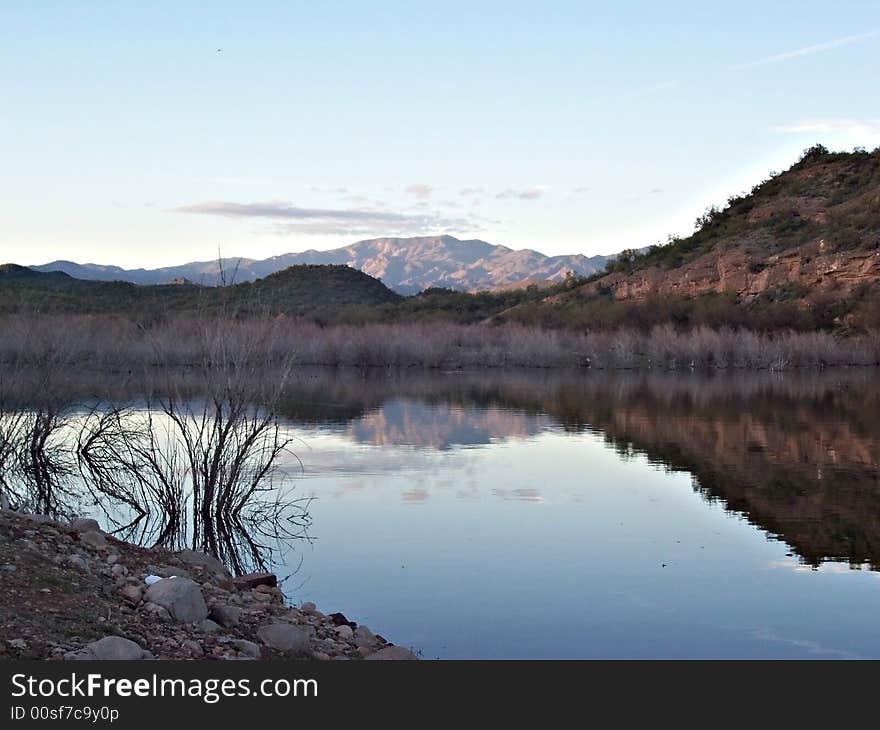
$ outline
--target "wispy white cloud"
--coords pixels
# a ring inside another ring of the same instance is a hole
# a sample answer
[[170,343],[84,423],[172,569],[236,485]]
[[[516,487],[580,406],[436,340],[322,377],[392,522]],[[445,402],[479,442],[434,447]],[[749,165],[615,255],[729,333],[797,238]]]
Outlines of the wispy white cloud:
[[433,187],[426,184],[417,183],[408,186],[405,190],[406,193],[424,199],[430,197],[433,192]]
[[862,42],[880,36],[880,29],[844,37],[769,56],[731,67],[737,69],[745,69],[788,61],[793,59],[830,51],[843,47]]
[[774,127],[773,131],[782,133],[795,134],[812,134],[833,135],[846,138],[848,144],[870,147],[880,144],[880,119],[861,120],[857,119],[822,119],[818,120],[809,120],[789,125]]
[[316,235],[367,235],[418,234],[451,231],[472,231],[481,228],[475,220],[449,217],[432,213],[401,213],[393,211],[357,208],[329,209],[300,207],[284,201],[275,201],[252,203],[239,203],[223,201],[208,201],[176,208],[175,212],[243,219],[265,219],[275,221],[278,233],[306,233]]
[[535,200],[541,197],[544,192],[543,188],[535,187],[537,188],[517,189],[509,188],[498,193],[495,197],[501,200],[517,199],[520,200]]

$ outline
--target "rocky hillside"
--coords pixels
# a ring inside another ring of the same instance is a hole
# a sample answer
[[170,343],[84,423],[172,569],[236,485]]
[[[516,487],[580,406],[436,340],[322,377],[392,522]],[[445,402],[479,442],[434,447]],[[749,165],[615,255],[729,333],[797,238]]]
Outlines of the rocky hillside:
[[726,207],[709,209],[699,220],[694,234],[636,254],[621,254],[605,274],[573,290],[549,298],[537,308],[511,313],[511,317],[575,324],[652,324],[663,322],[742,325],[764,330],[783,327],[861,329],[880,326],[880,152],[832,153],[819,146],[812,148],[786,172],[769,177],[746,194],[729,198]]
[[559,282],[569,270],[576,275],[589,276],[603,269],[610,257],[574,255],[548,256],[532,250],[516,250],[478,240],[461,241],[451,236],[385,238],[365,240],[346,247],[327,251],[312,250],[282,255],[263,260],[229,258],[222,261],[195,262],[152,270],[141,269],[127,270],[118,267],[59,261],[33,267],[37,271],[61,271],[81,280],[124,281],[139,284],[163,284],[182,279],[205,285],[256,280],[294,265],[347,265],[382,280],[385,285],[402,294],[412,294],[431,287],[445,287],[463,291],[477,291],[509,286],[527,280],[534,282]]
[[82,518],[65,525],[44,515],[28,515],[0,508],[0,659],[138,660],[143,659],[249,660],[260,659],[417,659],[408,649],[392,645],[366,627],[350,621],[341,613],[324,615],[311,603],[289,606],[274,574],[258,573],[233,577],[215,557],[191,550],[144,549],[118,540],[101,531],[96,521]]

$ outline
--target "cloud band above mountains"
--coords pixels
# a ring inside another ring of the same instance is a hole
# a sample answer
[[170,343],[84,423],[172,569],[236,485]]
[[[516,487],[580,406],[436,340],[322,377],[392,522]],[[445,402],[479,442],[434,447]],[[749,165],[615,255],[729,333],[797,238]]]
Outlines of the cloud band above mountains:
[[278,223],[278,233],[306,233],[316,235],[386,235],[390,232],[413,235],[431,232],[454,230],[474,230],[478,227],[473,220],[453,218],[435,214],[412,214],[370,209],[329,209],[300,207],[284,201],[241,203],[221,201],[208,201],[175,208],[176,212],[232,218],[273,220]]

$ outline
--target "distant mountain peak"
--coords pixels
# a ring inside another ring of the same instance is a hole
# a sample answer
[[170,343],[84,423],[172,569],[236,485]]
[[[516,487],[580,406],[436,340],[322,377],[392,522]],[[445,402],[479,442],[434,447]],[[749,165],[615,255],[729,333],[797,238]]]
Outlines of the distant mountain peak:
[[286,268],[300,264],[325,264],[348,265],[383,281],[387,286],[401,294],[412,294],[431,287],[445,287],[463,291],[485,290],[513,286],[525,280],[561,281],[568,271],[587,276],[602,270],[612,257],[574,255],[548,256],[532,249],[516,250],[477,239],[462,240],[447,234],[409,238],[389,237],[361,240],[348,246],[327,251],[308,250],[275,256],[262,260],[232,257],[217,261],[194,262],[151,270],[141,269],[128,270],[112,265],[82,264],[61,260],[33,267],[37,271],[62,271],[76,278],[91,280],[118,280],[141,284],[158,284],[181,279],[199,285],[213,285],[259,279]]

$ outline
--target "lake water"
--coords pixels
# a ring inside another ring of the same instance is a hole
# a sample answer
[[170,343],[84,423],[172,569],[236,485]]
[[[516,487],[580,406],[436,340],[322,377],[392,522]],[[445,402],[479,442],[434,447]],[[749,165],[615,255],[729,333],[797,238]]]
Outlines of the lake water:
[[313,600],[325,610],[337,610],[429,658],[746,657],[880,657],[880,574],[874,571],[880,549],[880,380],[872,374],[699,376],[695,375],[569,375],[544,372],[412,375],[300,375],[287,400],[287,420],[301,465],[290,463],[300,494],[311,496],[312,544],[296,544],[284,567],[297,573],[285,584],[294,600]]
[[880,658],[880,572],[880,378],[874,371],[730,375],[532,372],[389,373],[388,371],[299,371],[284,394],[279,412],[294,453],[281,462],[296,497],[311,498],[307,538],[283,538],[265,557],[293,602],[312,600],[325,612],[338,611],[428,658]]

